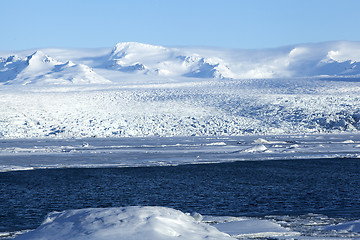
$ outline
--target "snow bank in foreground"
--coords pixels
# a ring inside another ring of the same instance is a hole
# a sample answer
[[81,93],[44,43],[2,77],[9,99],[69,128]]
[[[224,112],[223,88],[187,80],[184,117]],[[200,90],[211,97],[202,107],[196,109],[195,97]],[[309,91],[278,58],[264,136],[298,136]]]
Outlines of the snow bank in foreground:
[[204,223],[198,222],[192,217],[173,209],[162,207],[136,207],[97,209],[84,209],[50,213],[40,227],[35,230],[16,237],[15,240],[46,240],[50,239],[55,240],[84,240],[106,240],[120,240],[157,239],[155,240],[168,239],[190,239],[194,240],[201,239],[213,240],[233,239],[228,235],[219,231],[215,228]]
[[[134,207],[112,208],[92,208],[50,213],[39,228],[16,237],[15,240],[46,240],[50,239],[55,240],[70,240],[74,239],[79,240],[100,240],[104,239],[108,240],[117,239],[135,240],[142,239],[148,240],[177,239],[188,239],[195,240],[199,239],[216,240],[235,239],[230,236],[243,238],[250,237],[283,237],[298,236],[299,232],[293,232],[272,221],[246,218],[205,216],[205,220],[201,215],[196,213],[192,216],[170,208],[162,207],[150,207],[132,206]],[[214,224],[212,227],[206,223]]]

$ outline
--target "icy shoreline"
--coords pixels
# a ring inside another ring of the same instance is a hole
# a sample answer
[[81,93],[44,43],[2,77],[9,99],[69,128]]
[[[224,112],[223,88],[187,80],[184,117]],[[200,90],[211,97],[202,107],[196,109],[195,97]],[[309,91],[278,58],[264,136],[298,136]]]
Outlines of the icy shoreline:
[[109,138],[99,139],[95,138],[79,139],[3,139],[0,143],[0,171],[28,170],[50,168],[67,168],[71,167],[80,168],[117,167],[162,166],[189,164],[215,163],[239,161],[310,159],[333,158],[360,158],[360,134],[321,134],[319,135],[287,135],[218,137],[173,137],[165,138],[159,137],[137,138]]

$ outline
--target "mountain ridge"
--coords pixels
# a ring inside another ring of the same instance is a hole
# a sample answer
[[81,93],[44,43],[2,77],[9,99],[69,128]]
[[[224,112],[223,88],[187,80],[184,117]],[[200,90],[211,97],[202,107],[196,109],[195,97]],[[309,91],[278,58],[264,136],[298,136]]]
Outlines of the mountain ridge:
[[109,83],[109,81],[98,75],[89,67],[83,64],[76,64],[71,61],[63,62],[56,60],[39,50],[38,50],[24,58],[17,57],[15,54],[6,58],[0,58],[0,82],[6,85],[17,85],[40,84],[40,85],[47,84],[60,84],[83,83],[87,84],[92,83]]
[[30,84],[82,84],[122,82],[126,77],[133,76],[137,77],[183,79],[189,78],[202,79],[243,79],[276,78],[313,77],[347,78],[351,77],[356,78],[360,75],[360,42],[352,42],[341,41],[334,42],[303,44],[264,50],[240,50],[207,48],[169,47],[133,42],[119,42],[111,49],[104,51],[100,54],[86,50],[76,49],[42,49],[34,50],[32,54],[12,54],[5,56],[0,56],[0,84],[10,85],[15,84],[25,85]]

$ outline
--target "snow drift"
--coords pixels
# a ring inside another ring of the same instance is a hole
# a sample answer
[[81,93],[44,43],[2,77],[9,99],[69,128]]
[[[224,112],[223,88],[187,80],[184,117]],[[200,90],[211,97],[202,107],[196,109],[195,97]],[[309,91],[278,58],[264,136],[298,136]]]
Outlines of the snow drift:
[[93,209],[70,210],[62,212],[50,213],[40,227],[35,230],[16,237],[15,240],[50,240],[48,239],[57,240],[119,240],[137,240],[141,239],[154,240],[187,239],[198,240],[203,239],[212,240],[228,240],[233,239],[228,235],[219,231],[214,227],[197,221],[192,217],[181,212],[173,209],[162,207],[127,207],[123,208]]

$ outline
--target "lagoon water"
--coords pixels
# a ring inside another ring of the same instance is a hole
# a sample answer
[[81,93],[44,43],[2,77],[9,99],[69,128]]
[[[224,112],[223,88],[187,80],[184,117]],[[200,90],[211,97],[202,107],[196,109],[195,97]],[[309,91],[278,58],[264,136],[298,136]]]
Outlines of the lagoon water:
[[263,218],[267,216],[301,216],[311,213],[324,215],[333,218],[348,220],[360,219],[360,159],[337,159],[258,161],[248,161],[228,163],[155,167],[99,168],[42,169],[29,171],[0,172],[0,232],[8,232],[34,228],[38,227],[48,212],[91,207],[115,207],[136,205],[166,206],[186,212],[198,212],[204,215],[229,216],[246,216]]

